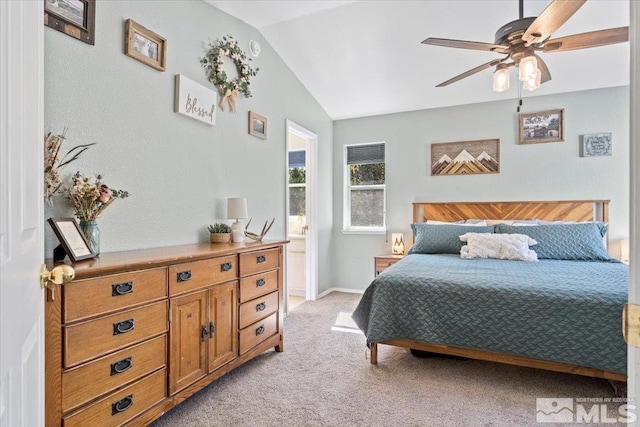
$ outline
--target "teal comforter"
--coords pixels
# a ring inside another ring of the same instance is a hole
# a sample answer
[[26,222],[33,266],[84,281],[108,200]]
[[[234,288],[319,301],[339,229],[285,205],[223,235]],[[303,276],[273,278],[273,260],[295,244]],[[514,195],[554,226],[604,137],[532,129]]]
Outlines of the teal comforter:
[[382,272],[367,288],[352,317],[366,336],[367,343],[396,339],[406,339],[488,350],[596,368],[626,374],[626,348],[621,331],[621,314],[623,305],[627,301],[628,267],[620,263],[581,261],[546,260],[527,262],[487,259],[463,259],[456,255],[433,255],[411,254]]

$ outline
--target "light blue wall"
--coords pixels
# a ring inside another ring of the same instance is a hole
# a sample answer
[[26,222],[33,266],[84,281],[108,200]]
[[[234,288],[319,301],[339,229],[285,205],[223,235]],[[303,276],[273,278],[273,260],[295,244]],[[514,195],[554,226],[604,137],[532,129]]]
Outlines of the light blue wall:
[[[366,142],[386,141],[387,228],[389,232],[404,232],[406,241],[411,242],[412,201],[468,201],[610,199],[610,240],[614,247],[616,240],[629,236],[629,163],[629,87],[620,87],[556,95],[524,98],[522,113],[564,108],[565,128],[565,142],[518,145],[517,100],[512,100],[345,120],[334,122],[333,176],[335,185],[334,202],[334,249],[336,288],[364,289],[373,278],[373,255],[390,253],[390,245],[384,235],[350,235],[341,233],[343,201],[343,145]],[[500,138],[500,174],[432,177],[430,173],[430,143],[449,142]],[[579,158],[579,135],[596,132],[613,132],[613,155],[609,157]]]
[[[131,191],[131,198],[115,201],[99,219],[102,252],[107,252],[208,241],[207,224],[226,219],[226,198],[246,196],[254,232],[269,218],[277,219],[267,238],[285,238],[285,184],[286,180],[285,119],[289,119],[319,135],[319,217],[317,225],[319,235],[320,281],[332,282],[329,251],[332,227],[332,121],[257,30],[199,0],[188,1],[97,1],[95,46],[88,45],[51,29],[45,28],[45,131],[59,132],[67,128],[67,148],[83,143],[98,142],[66,170],[66,176],[78,169],[86,174],[101,173],[111,187]],[[263,52],[251,64],[261,70],[252,80],[254,97],[237,99],[237,113],[218,111],[217,126],[211,127],[173,112],[175,74],[182,74],[212,89],[199,62],[207,42],[231,34],[248,54],[249,39],[258,40]],[[125,21],[128,17],[168,39],[166,71],[160,72],[124,55]],[[248,110],[266,116],[268,122],[268,140],[262,140],[247,134]],[[47,209],[46,216],[73,216],[65,200],[58,198],[53,209]],[[57,242],[47,226],[46,257]]]

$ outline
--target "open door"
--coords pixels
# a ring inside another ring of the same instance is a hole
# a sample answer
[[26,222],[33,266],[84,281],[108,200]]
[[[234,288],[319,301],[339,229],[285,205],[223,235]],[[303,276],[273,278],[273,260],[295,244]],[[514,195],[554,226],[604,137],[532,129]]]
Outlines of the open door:
[[44,292],[39,285],[39,270],[44,258],[43,161],[43,63],[44,59],[43,46],[44,27],[43,22],[43,1],[0,1],[0,401],[0,426],[45,426],[44,413]]
[[[631,53],[630,70],[630,198],[630,270],[629,303],[640,304],[640,245],[640,114],[640,55],[638,51],[640,47],[640,31],[638,27],[640,23],[640,5],[634,1],[630,1],[630,49]],[[640,348],[628,346],[628,397],[630,402],[638,407],[640,396]],[[632,425],[640,425],[640,421],[636,420]]]
[[[318,138],[316,134],[287,119],[286,124],[286,150],[287,172],[286,211],[289,219],[286,223],[286,229],[287,235],[291,242],[287,247],[285,257],[285,267],[288,279],[285,291],[285,312],[290,311],[288,302],[290,294],[300,297],[304,296],[304,300],[315,300],[317,296],[318,237],[315,222],[317,218],[317,164]],[[301,179],[293,179],[293,175]],[[291,278],[297,278],[295,282]]]

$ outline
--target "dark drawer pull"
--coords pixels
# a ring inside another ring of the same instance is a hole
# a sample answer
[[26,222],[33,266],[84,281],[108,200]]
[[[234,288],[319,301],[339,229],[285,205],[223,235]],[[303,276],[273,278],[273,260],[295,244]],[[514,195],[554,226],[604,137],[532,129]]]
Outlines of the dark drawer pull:
[[177,275],[177,282],[184,282],[189,280],[192,278],[192,274],[190,270],[185,270],[187,271],[178,272]]
[[205,325],[201,327],[201,341],[204,342],[207,340],[208,335],[207,326]]
[[112,296],[118,296],[127,294],[132,293],[134,289],[133,284],[133,280],[128,282],[113,284],[112,285]]
[[265,279],[263,278],[256,280],[256,287],[261,287],[265,285],[266,283]]
[[114,323],[113,326],[114,328],[113,335],[116,335],[128,332],[133,330],[134,328],[134,319],[132,318],[120,322]]
[[130,408],[133,404],[133,394],[131,394],[127,396],[112,404],[112,415],[114,415],[118,413],[120,413]]
[[231,270],[232,268],[232,264],[231,262],[228,262],[221,264],[221,272],[226,272]]
[[126,371],[132,367],[132,357],[130,356],[118,361],[111,364],[111,376],[121,373],[125,372]]
[[213,322],[210,322],[209,325],[209,337],[212,338],[214,337],[215,331],[215,326]]
[[261,255],[257,257],[257,261],[258,265],[260,263],[264,263],[266,260],[266,256],[262,255]]
[[258,312],[262,311],[266,309],[266,303],[264,302],[262,302],[256,305],[256,311]]
[[264,333],[265,329],[265,328],[263,325],[259,327],[256,330],[256,336],[258,336]]

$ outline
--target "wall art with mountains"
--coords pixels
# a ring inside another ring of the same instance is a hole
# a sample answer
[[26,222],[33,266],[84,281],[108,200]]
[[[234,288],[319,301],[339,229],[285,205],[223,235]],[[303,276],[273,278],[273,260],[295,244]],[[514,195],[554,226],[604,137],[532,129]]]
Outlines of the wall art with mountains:
[[499,139],[486,139],[488,140],[469,141],[445,143],[433,143],[431,146],[431,175],[435,176],[446,175],[455,175],[476,174],[499,173]]

